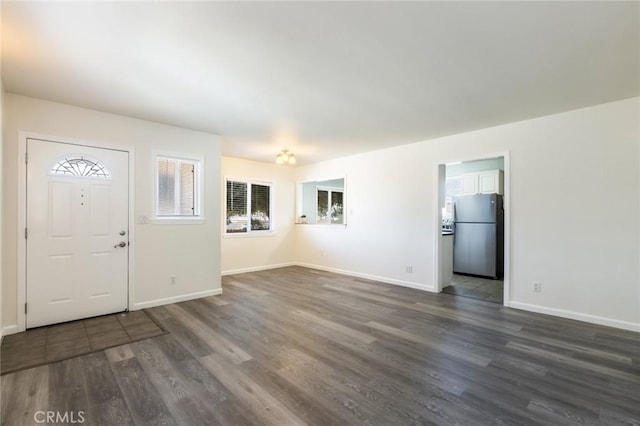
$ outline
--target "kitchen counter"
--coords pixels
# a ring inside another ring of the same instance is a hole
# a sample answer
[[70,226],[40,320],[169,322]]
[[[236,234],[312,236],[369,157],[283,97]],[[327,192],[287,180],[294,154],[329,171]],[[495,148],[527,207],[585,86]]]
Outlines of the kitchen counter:
[[451,284],[453,277],[453,252],[454,238],[444,238],[449,236],[453,236],[455,234],[452,232],[448,232],[442,231],[443,238],[442,259],[442,286],[443,288]]

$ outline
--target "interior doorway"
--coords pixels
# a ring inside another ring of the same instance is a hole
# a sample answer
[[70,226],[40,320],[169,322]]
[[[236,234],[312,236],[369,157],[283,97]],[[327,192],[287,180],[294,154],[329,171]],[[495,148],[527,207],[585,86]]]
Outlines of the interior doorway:
[[509,287],[509,160],[508,153],[480,158],[473,158],[439,164],[436,166],[437,186],[437,215],[436,229],[437,235],[436,290],[459,297],[467,297],[507,305],[510,298]]

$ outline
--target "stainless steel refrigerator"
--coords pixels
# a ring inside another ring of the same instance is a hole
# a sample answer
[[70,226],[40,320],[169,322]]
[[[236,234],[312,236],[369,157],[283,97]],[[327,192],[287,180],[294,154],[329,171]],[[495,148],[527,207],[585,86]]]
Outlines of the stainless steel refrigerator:
[[453,269],[454,273],[466,274],[494,278],[503,278],[504,250],[504,220],[503,197],[498,194],[477,194],[454,197],[454,250]]

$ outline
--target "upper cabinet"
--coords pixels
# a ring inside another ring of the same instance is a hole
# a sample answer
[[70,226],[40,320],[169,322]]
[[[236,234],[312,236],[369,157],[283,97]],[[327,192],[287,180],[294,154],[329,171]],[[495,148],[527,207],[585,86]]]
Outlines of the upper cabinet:
[[467,173],[462,175],[461,180],[461,191],[460,195],[465,195],[474,194],[478,193],[478,173]]
[[484,194],[489,194],[493,193],[502,194],[504,193],[504,174],[502,170],[491,170],[487,171],[463,174],[461,178],[461,195]]

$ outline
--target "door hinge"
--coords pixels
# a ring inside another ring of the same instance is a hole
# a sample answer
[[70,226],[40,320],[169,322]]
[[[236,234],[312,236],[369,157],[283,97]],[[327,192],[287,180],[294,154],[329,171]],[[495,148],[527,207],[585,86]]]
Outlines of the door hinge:
[[25,316],[27,313],[27,303],[25,303],[24,308]]
[[25,153],[25,162],[27,165],[28,161],[28,153]]
[[28,237],[28,230],[26,229],[29,229],[25,227],[25,232],[24,236],[25,234],[25,239],[29,238]]

